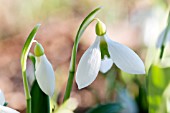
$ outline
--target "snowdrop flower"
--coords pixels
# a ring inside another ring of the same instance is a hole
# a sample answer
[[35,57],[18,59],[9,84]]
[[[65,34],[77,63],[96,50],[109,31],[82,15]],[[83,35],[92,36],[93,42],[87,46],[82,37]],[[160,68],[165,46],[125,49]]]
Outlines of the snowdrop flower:
[[3,93],[0,89],[0,113],[19,113],[19,112],[15,110],[5,106],[3,106],[5,103],[5,98]]
[[98,22],[96,25],[96,32],[97,36],[95,41],[86,51],[83,55],[79,62],[77,69],[76,76],[76,83],[78,84],[78,88],[80,89],[86,87],[92,83],[96,78],[98,74],[99,70],[103,71],[101,72],[106,72],[110,69],[113,64],[113,63],[119,68],[125,72],[133,74],[144,74],[145,72],[145,68],[143,63],[136,53],[126,46],[119,43],[111,40],[106,34],[106,27],[99,19]]
[[52,66],[48,60],[45,54],[44,55],[44,50],[41,44],[37,43],[34,49],[34,51],[36,58],[36,72],[35,70],[36,79],[42,91],[49,96],[52,96],[54,92],[55,88],[55,76],[54,71]]
[[[170,30],[168,28],[167,34],[166,36],[165,39],[164,39],[164,36],[165,36],[166,28],[160,34],[159,36],[156,45],[157,48],[161,48],[162,45],[163,43],[166,44],[167,42],[170,42]],[[165,41],[164,40],[165,40]],[[164,42],[163,41],[164,41]]]

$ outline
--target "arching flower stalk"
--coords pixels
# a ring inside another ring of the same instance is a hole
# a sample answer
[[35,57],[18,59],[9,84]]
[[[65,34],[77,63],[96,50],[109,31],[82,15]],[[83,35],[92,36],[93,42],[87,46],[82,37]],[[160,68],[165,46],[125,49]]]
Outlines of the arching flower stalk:
[[0,113],[19,113],[19,112],[11,108],[4,106],[5,102],[5,98],[3,93],[0,89]]
[[77,68],[76,77],[76,83],[78,84],[78,88],[81,89],[88,86],[89,85],[95,80],[98,74],[99,70],[100,70],[103,72],[107,72],[111,67],[113,63],[119,68],[125,72],[132,74],[145,74],[145,69],[144,65],[142,61],[136,53],[132,50],[126,46],[114,41],[113,41],[107,36],[106,31],[106,27],[104,23],[99,20],[98,19],[98,23],[96,25],[96,32],[97,36],[95,41],[85,52],[80,60],[80,61]]

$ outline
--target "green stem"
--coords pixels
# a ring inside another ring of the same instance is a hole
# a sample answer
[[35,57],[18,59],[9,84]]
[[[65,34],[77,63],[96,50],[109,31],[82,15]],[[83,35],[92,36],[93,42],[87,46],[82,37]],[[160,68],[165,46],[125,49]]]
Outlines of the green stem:
[[67,83],[67,85],[64,97],[63,102],[67,100],[70,96],[70,95],[72,88],[74,78],[75,70],[76,59],[77,51],[78,44],[74,43],[74,46],[73,47],[71,60],[69,73],[69,77]]
[[25,94],[26,99],[27,103],[27,108],[26,113],[31,113],[31,96],[29,92],[29,88],[27,80],[26,71],[27,70],[23,70],[22,73],[23,81]]
[[27,102],[27,106],[26,113],[31,113],[31,98],[26,100]]
[[67,83],[66,92],[65,93],[63,102],[67,100],[70,96],[70,95],[72,88],[74,77],[74,73],[76,72],[71,72],[70,70],[69,75],[68,82]]

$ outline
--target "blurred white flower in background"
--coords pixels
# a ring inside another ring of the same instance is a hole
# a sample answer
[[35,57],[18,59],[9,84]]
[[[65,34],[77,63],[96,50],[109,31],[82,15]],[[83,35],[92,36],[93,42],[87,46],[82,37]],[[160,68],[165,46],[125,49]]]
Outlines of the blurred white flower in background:
[[119,101],[122,105],[123,109],[120,113],[138,113],[138,110],[137,105],[133,99],[130,95],[127,90],[123,89],[118,91],[118,96],[117,94],[118,97],[116,99],[118,103]]
[[[163,39],[165,35],[165,30],[167,29],[164,29],[159,36],[157,41],[156,46],[158,48],[160,48],[163,42]],[[170,41],[170,31],[168,29],[167,36],[167,37],[165,41],[165,44]]]
[[138,29],[140,29],[141,37],[141,38],[145,40],[143,40],[145,45],[151,47],[151,46],[153,47],[154,45],[154,48],[158,37],[160,33],[166,25],[167,13],[163,8],[158,6],[159,7],[146,8],[142,10],[140,9],[135,10],[131,15],[130,18],[131,16],[130,21],[130,23]]
[[0,113],[19,113],[19,112],[15,110],[8,107],[4,106],[5,102],[5,98],[3,93],[0,88]]

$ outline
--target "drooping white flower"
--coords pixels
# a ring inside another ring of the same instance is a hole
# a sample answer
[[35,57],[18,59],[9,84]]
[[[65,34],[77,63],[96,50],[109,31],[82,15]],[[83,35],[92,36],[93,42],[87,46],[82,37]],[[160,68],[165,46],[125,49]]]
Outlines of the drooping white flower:
[[[55,86],[55,76],[53,68],[51,64],[48,60],[45,54],[43,53],[45,52],[41,52],[39,51],[44,51],[42,46],[40,44],[36,44],[34,51],[36,58],[36,72],[35,70],[36,79],[38,83],[38,84],[43,92],[48,95],[51,96],[54,94]],[[37,50],[40,52],[35,51]]]
[[[78,84],[78,88],[80,89],[86,87],[92,83],[96,78],[98,74],[99,70],[100,70],[105,73],[106,72],[110,69],[113,63],[119,68],[125,72],[132,74],[145,74],[145,69],[144,65],[142,61],[136,53],[132,50],[126,46],[119,43],[111,40],[106,34],[106,30],[103,29],[107,28],[102,26],[106,26],[102,24],[104,23],[98,23],[101,25],[96,25],[96,29],[99,28],[103,28],[100,32],[96,31],[97,36],[95,41],[93,45],[92,43],[92,46],[88,48],[81,58],[77,68],[76,77],[76,83]],[[102,54],[102,49],[100,45],[101,43],[105,43],[108,53],[106,52],[107,54],[105,55],[110,57],[111,58],[104,57],[104,60],[102,60],[101,56],[103,53]]]
[[170,42],[170,30],[167,31],[167,34],[165,38],[165,42],[164,42],[163,42],[166,30],[166,27],[160,34],[157,41],[156,46],[157,48],[161,48],[161,46],[163,43],[166,44],[168,42]]
[[15,110],[5,106],[3,106],[5,103],[5,98],[3,93],[0,89],[0,113],[19,113],[19,112]]
[[170,21],[169,23],[170,19],[170,12],[169,12],[167,20],[167,25],[163,30],[159,36],[157,42],[156,47],[159,48],[163,47],[169,40],[170,42]]

